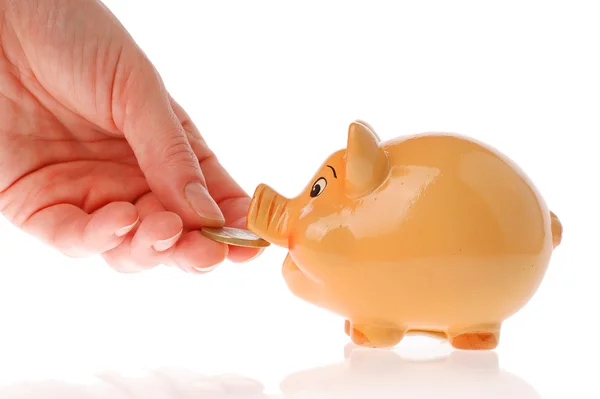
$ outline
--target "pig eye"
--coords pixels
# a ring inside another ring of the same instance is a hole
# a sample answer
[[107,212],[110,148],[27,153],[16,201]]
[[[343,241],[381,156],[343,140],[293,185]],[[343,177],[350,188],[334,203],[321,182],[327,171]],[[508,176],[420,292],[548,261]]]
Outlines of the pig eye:
[[311,197],[316,197],[321,194],[324,190],[327,184],[327,182],[325,178],[321,177],[316,181],[312,187],[310,194]]

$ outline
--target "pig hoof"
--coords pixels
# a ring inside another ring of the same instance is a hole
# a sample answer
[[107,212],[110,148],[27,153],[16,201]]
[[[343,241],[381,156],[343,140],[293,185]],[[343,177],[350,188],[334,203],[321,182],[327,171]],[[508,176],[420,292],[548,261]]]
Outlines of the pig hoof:
[[392,347],[396,345],[401,341],[405,334],[405,330],[396,328],[380,327],[376,327],[368,325],[355,325],[346,319],[345,324],[345,332],[351,339],[354,344],[362,347],[381,348]]
[[456,349],[463,350],[491,350],[496,348],[499,342],[499,332],[467,332],[451,337],[450,340],[451,345]]

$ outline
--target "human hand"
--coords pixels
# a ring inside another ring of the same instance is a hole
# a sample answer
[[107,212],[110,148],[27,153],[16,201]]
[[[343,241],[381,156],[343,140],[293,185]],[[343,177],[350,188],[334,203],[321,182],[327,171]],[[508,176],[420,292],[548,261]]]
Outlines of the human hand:
[[259,249],[232,247],[206,239],[197,230],[203,226],[223,226],[245,227],[245,218],[250,199],[220,164],[185,111],[171,98],[156,70],[119,22],[103,4],[95,0],[26,0],[16,1],[0,0],[0,211],[15,225],[55,247],[68,256],[78,257],[99,254],[115,269],[125,272],[138,271],[161,264],[177,266],[188,272],[205,272],[225,259],[236,262],[245,261],[258,255]]

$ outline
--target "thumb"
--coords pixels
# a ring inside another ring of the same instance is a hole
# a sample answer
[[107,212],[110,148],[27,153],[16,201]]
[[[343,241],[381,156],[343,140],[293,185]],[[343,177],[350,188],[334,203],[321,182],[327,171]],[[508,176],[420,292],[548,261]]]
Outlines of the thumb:
[[113,95],[113,113],[116,122],[130,144],[151,189],[166,209],[177,213],[190,228],[198,228],[202,226],[222,226],[225,222],[222,212],[210,194],[198,160],[189,143],[185,132],[170,104],[168,92],[153,65],[138,50],[137,57],[129,59],[123,54],[115,76],[127,76],[121,81],[115,79],[113,91],[122,95]]

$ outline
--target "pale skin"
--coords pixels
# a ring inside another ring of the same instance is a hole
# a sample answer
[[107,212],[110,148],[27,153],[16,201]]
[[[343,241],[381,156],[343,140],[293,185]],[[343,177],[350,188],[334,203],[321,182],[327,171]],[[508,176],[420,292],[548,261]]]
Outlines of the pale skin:
[[161,265],[174,266],[191,273],[201,273],[211,270],[226,259],[236,262],[249,261],[260,253],[259,249],[232,247],[206,239],[197,230],[204,226],[244,226],[250,198],[221,165],[186,112],[170,95],[154,67],[117,19],[101,2],[94,0],[0,0],[0,212],[17,227],[51,245],[67,256],[78,257],[101,255],[109,265],[121,272],[135,272]]

